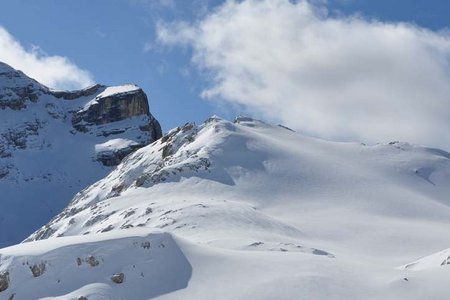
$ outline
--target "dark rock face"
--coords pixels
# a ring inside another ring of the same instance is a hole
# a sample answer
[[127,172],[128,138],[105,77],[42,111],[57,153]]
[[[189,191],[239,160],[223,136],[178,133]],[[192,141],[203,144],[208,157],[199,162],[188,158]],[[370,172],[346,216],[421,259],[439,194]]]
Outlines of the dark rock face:
[[[139,144],[120,149],[98,153],[97,160],[106,166],[114,166],[119,164],[124,157],[138,149],[158,139],[162,136],[161,124],[150,114],[147,96],[142,89],[138,88],[137,89],[114,94],[106,96],[101,96],[101,94],[95,98],[93,102],[82,109],[74,113],[72,119],[72,124],[75,129],[80,132],[89,132],[92,127],[108,124],[124,120],[132,117],[143,116],[145,120],[139,125],[139,129],[147,138]],[[116,128],[108,131],[102,131],[102,135],[106,137],[112,135],[121,134],[125,130]]]
[[0,273],[0,292],[2,292],[9,288],[9,272],[4,272],[6,273]]
[[[142,89],[138,89],[131,91],[109,95],[105,97],[98,96],[94,99],[93,103],[82,109],[74,113],[72,119],[72,124],[75,129],[80,132],[88,132],[92,126],[97,126],[120,121],[133,117],[140,116],[145,116],[145,121],[139,126],[139,130],[146,134],[149,138],[139,145],[118,150],[99,153],[97,160],[101,162],[106,166],[111,166],[119,164],[123,158],[138,148],[158,139],[162,136],[162,132],[160,124],[151,114],[149,110],[148,100],[146,95]],[[112,135],[123,133],[123,129],[114,129],[109,131],[103,131],[102,135],[106,137]]]
[[146,115],[150,116],[148,101],[144,92],[140,89],[136,91],[125,93],[121,93],[105,97],[95,98],[95,103],[86,108],[79,111],[74,114],[72,121],[73,126],[78,130],[83,131],[83,129],[86,125],[101,125],[126,119],[135,116]]

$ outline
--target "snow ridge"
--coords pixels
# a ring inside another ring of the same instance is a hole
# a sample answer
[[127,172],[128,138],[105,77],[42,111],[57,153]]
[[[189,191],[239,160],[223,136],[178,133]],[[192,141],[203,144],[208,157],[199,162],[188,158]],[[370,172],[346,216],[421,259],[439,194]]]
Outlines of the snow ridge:
[[[444,151],[397,142],[370,146],[354,143],[335,143],[307,137],[280,126],[273,126],[251,118],[241,117],[232,122],[213,117],[199,125],[189,123],[174,129],[160,139],[128,156],[107,176],[77,194],[67,208],[46,225],[28,238],[31,243],[56,243],[61,237],[95,239],[107,234],[131,234],[138,229],[145,232],[157,229],[169,233],[177,242],[193,269],[187,288],[160,295],[164,299],[245,299],[252,297],[263,299],[292,299],[292,295],[307,299],[409,299],[440,298],[449,282],[431,277],[436,291],[418,292],[427,274],[397,267],[427,253],[431,247],[445,248],[450,238],[450,205],[448,198],[450,191],[450,155]],[[437,261],[441,264],[446,258],[446,251]],[[119,262],[116,269],[124,268]],[[449,272],[443,266],[441,272]]]

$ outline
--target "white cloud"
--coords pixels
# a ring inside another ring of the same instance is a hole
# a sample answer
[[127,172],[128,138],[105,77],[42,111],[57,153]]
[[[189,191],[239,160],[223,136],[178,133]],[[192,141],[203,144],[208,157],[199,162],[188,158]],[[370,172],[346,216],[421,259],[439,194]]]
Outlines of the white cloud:
[[210,86],[202,93],[207,98],[241,105],[264,118],[280,121],[293,128],[326,138],[341,140],[354,140],[370,142],[384,142],[397,139],[450,149],[450,36],[448,32],[435,32],[406,23],[389,23],[355,17],[330,17],[323,6],[319,7],[301,1],[275,0],[249,0],[245,1],[228,1],[205,17],[191,24],[183,23],[159,24],[158,38],[163,44],[188,46],[193,48],[193,62],[211,78]]
[[39,47],[34,46],[31,50],[26,50],[6,29],[0,26],[0,61],[8,64],[13,67],[22,71],[29,76],[46,85],[52,88],[59,89],[73,89],[82,88],[93,84],[93,78],[89,72],[78,67],[67,58],[60,56],[50,56],[42,52]]

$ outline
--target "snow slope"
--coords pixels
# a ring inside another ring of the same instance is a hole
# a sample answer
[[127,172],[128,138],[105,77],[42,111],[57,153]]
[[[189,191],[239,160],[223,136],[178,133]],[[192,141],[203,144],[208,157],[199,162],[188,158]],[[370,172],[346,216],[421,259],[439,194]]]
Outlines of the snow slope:
[[[3,249],[0,261],[0,274],[7,274],[9,279],[7,297],[14,295],[14,299],[40,299],[52,295],[51,299],[78,299],[79,295],[92,299],[129,299],[129,291],[133,290],[133,299],[141,299],[153,297],[186,287],[192,272],[191,266],[175,242],[169,234],[158,232],[152,233],[136,232],[105,234],[98,236],[62,238],[52,243],[44,242],[36,242],[32,244],[24,244]],[[123,279],[124,284],[113,282],[110,278],[121,273],[126,274]]]
[[[82,120],[76,124],[84,126],[82,132],[74,127],[74,116],[82,110],[93,98],[100,102],[108,98],[112,104],[120,99],[124,104],[129,99],[122,94],[130,95],[130,101],[134,101],[132,93],[141,93],[142,103],[148,100],[142,98],[143,92],[135,86],[129,87],[108,87],[97,85],[78,91],[53,91],[9,66],[0,62],[0,247],[19,242],[48,221],[57,213],[66,206],[75,193],[103,177],[113,169],[109,166],[105,165],[99,161],[112,161],[121,157],[135,149],[155,140],[150,125],[158,123],[150,113],[134,114],[127,118],[119,116],[115,122],[104,122],[97,124],[90,124]],[[107,92],[109,98],[99,96]],[[114,143],[120,139],[127,143]],[[110,89],[113,93],[112,99]]]
[[[335,143],[307,137],[280,126],[274,126],[248,118],[238,118],[233,123],[214,117],[200,125],[188,124],[173,130],[161,139],[131,154],[109,175],[77,194],[69,205],[49,223],[28,238],[32,242],[0,250],[0,254],[19,264],[36,256],[31,250],[40,245],[53,255],[57,261],[63,257],[73,262],[75,254],[68,255],[63,249],[67,242],[73,246],[78,256],[89,255],[81,250],[86,243],[101,241],[91,248],[91,252],[112,237],[125,248],[115,255],[114,268],[93,273],[91,286],[86,281],[68,280],[62,289],[54,288],[54,279],[60,267],[43,274],[53,281],[38,281],[47,288],[42,297],[66,296],[75,298],[90,293],[90,299],[148,299],[158,294],[157,289],[144,291],[145,285],[136,288],[135,281],[117,286],[110,281],[111,272],[121,272],[135,278],[129,262],[118,259],[126,254],[131,244],[122,238],[156,234],[154,230],[171,237],[191,268],[191,275],[184,278],[186,287],[170,289],[157,295],[161,299],[446,299],[450,269],[443,267],[423,272],[401,267],[417,258],[448,247],[450,243],[450,154],[444,151],[397,142],[370,146],[354,143]],[[9,276],[11,284],[17,279],[33,288],[37,281],[26,267]],[[161,255],[160,260],[171,264],[172,254]],[[176,274],[187,274],[182,263]],[[107,250],[97,250],[100,254],[109,255]],[[11,268],[2,263],[4,273]],[[140,254],[136,254],[136,260],[145,260]],[[116,292],[123,288],[127,296]],[[153,274],[152,280],[159,280],[158,275]]]

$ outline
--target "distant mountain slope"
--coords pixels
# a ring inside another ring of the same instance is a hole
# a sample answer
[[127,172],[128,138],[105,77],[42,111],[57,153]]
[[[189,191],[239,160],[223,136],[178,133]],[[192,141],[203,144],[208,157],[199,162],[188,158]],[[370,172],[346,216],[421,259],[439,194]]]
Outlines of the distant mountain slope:
[[96,85],[80,91],[54,91],[5,64],[0,62],[0,245],[6,245],[18,242],[47,221],[66,205],[77,191],[103,177],[129,153],[161,137],[161,129],[159,123],[150,113],[146,95],[140,88],[134,85],[111,87]]

